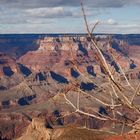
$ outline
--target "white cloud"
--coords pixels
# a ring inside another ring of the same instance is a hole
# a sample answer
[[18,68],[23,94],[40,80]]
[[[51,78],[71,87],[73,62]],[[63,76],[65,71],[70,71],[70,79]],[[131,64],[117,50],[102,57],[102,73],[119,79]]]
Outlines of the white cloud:
[[118,24],[115,20],[110,18],[111,19],[108,19],[106,23],[110,25],[117,25]]
[[103,24],[99,25],[99,26],[96,30],[97,33],[112,33],[112,34],[116,33],[125,34],[138,33],[139,35],[140,31],[140,24],[130,24],[132,23],[129,24],[125,23],[127,24],[123,23],[117,23],[119,24],[114,24],[108,25],[110,24],[106,25],[108,24]]
[[97,19],[89,22],[89,25],[92,26],[98,22],[99,22],[99,25],[117,25],[119,23],[113,19],[110,18],[104,21]]
[[62,7],[50,7],[52,8],[48,7],[50,8],[39,8],[29,9],[24,12],[26,12],[28,16],[36,17],[45,18],[56,18],[68,16],[72,16],[72,15],[71,11],[64,10],[64,8]]

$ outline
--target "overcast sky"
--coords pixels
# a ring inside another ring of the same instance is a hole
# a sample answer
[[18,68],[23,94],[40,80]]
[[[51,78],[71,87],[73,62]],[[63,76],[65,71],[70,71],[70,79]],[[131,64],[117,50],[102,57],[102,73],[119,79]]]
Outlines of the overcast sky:
[[[82,33],[86,32],[84,25],[80,4],[80,0],[0,0],[0,33],[57,33]],[[92,27],[96,21],[100,22],[95,31],[95,32],[100,33],[140,33],[140,0],[83,0],[84,5],[88,20],[89,26]]]

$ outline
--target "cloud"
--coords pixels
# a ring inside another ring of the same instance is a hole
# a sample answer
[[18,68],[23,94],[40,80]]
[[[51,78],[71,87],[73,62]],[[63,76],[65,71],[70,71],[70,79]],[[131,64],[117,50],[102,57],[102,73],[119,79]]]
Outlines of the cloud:
[[116,33],[120,33],[121,34],[122,33],[123,34],[138,33],[139,35],[140,31],[140,24],[134,24],[128,23],[130,24],[126,23],[127,24],[120,23],[116,23],[118,24],[114,24],[108,25],[110,24],[106,25],[108,24],[102,24],[98,25],[98,26],[95,31],[98,33],[112,33],[112,34]]
[[98,25],[108,25],[106,26],[110,25],[108,26],[114,25],[118,25],[118,22],[111,18],[108,19],[103,21],[98,19],[94,20],[89,22],[89,25],[92,26],[96,24],[98,22],[99,22]]
[[[0,5],[2,5],[7,7],[24,8],[34,8],[49,7],[53,7],[66,6],[79,7],[80,5],[80,1],[78,0],[9,0],[11,1],[7,0],[2,0],[0,1]],[[140,1],[138,0],[132,0],[134,1],[130,0],[83,0],[83,4],[84,2],[85,6],[94,7],[122,7],[126,5],[133,4],[140,4]]]
[[5,9],[5,8],[0,6],[1,7],[0,12],[0,24],[21,24],[26,23],[26,17],[23,11],[24,10],[12,9]]
[[110,18],[111,19],[108,19],[106,23],[110,25],[117,25],[118,24],[115,20]]
[[109,33],[113,34],[118,33],[123,34],[138,33],[139,35],[140,31],[140,23],[138,22],[136,23],[135,21],[134,23],[130,22],[129,23],[126,21],[120,22],[122,21],[116,21],[115,19],[109,18],[110,19],[102,20],[97,19],[89,22],[90,29],[92,29],[93,25],[95,25],[95,23],[99,22],[98,26],[96,27],[94,32],[99,33]]
[[59,18],[62,17],[60,18],[68,16],[72,16],[72,12],[67,10],[63,10],[65,9],[62,7],[57,7],[49,8],[51,7],[47,8],[39,8],[29,9],[25,11],[28,15],[29,16],[33,17],[48,18]]
[[[80,0],[0,0],[0,31],[4,32],[20,32],[23,28],[25,32],[41,32],[45,31],[60,32],[60,31],[65,32],[78,32],[83,31],[83,25],[84,27],[82,16],[80,4]],[[92,20],[96,18],[102,19],[105,21],[101,21],[101,22],[98,28],[97,26],[97,31],[115,32],[127,32],[131,31],[140,32],[137,28],[139,28],[140,26],[134,24],[140,22],[138,21],[132,21],[136,19],[137,19],[136,15],[133,11],[130,16],[125,13],[121,15],[118,13],[113,12],[117,9],[121,9],[126,7],[130,7],[134,5],[140,6],[140,0],[83,0],[84,5],[86,13],[88,20]],[[93,27],[94,21],[90,23]],[[106,13],[106,11],[110,12],[111,13]],[[116,14],[116,17],[112,16]],[[128,25],[124,23],[129,23]],[[134,9],[134,7],[131,9],[130,10]],[[124,20],[128,19],[128,21]],[[121,17],[126,16],[123,18]],[[107,17],[112,17],[110,18]],[[133,18],[132,20],[130,19]]]

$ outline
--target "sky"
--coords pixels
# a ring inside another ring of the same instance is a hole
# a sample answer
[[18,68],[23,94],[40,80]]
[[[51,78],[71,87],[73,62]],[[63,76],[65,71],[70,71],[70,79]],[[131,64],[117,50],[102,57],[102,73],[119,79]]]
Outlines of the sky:
[[[0,0],[0,34],[8,33],[85,33],[86,30],[83,18],[80,4],[80,0]],[[97,33],[112,33],[125,34],[140,33],[140,0],[83,0],[83,2],[88,22],[90,28],[92,28],[97,21],[100,21],[94,32]]]

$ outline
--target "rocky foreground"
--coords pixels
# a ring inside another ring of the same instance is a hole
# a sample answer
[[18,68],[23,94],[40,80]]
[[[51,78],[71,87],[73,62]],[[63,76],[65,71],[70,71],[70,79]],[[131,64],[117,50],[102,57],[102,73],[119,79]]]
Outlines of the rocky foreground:
[[59,126],[55,128],[49,129],[46,128],[46,125],[44,120],[38,118],[34,118],[32,121],[32,122],[28,127],[25,132],[20,138],[14,139],[17,140],[129,140],[138,139],[140,138],[140,134],[138,133],[135,134],[135,133],[126,134],[118,136],[115,135],[117,134],[107,131],[101,131],[90,129],[83,128],[81,127],[71,126],[61,127]]

